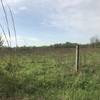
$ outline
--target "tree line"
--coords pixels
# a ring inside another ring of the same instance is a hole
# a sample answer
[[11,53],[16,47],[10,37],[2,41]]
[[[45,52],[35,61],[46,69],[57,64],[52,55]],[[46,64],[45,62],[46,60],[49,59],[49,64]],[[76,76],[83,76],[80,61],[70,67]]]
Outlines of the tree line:
[[[94,36],[90,38],[90,43],[86,44],[74,43],[68,42],[64,43],[60,43],[48,46],[50,47],[59,48],[63,47],[64,48],[73,48],[77,46],[75,45],[80,45],[82,47],[100,47],[100,39],[96,36]],[[4,47],[4,41],[1,35],[0,37],[0,47]],[[41,46],[44,47],[49,47],[47,46]],[[33,47],[35,47],[34,45]],[[24,48],[25,48],[25,47],[24,46]]]

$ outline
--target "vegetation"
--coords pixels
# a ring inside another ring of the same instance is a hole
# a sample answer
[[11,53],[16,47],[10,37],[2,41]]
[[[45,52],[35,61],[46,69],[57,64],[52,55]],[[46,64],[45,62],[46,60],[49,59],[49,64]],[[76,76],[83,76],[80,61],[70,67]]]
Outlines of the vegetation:
[[1,36],[0,37],[0,47],[2,47],[4,42]]
[[61,48],[62,47],[67,48],[65,47],[70,48],[72,48],[76,46],[77,44],[77,43],[65,42],[67,43],[64,43],[60,44],[62,43],[58,44],[51,45],[51,47],[56,47],[54,48],[58,47],[56,48],[60,47]]
[[65,47],[59,48],[55,48],[47,47],[41,48],[43,47],[35,48],[37,47],[32,48],[32,47],[28,48],[24,47],[22,48],[17,48],[17,52],[15,54],[15,50],[10,48],[2,48],[0,51],[0,96],[1,100],[100,100],[100,94],[99,96],[100,90],[100,60],[99,62],[100,54],[100,49],[98,48],[81,48],[80,51],[80,69],[79,73],[75,73],[74,69],[75,63],[75,48],[63,48]]

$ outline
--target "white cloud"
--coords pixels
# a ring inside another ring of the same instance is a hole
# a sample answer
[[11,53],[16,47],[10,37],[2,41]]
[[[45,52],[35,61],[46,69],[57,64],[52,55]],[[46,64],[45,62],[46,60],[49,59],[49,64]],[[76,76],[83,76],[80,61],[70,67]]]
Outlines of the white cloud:
[[24,11],[26,11],[28,8],[24,6],[23,6],[19,8],[19,10]]
[[[35,37],[23,36],[19,35],[18,37],[17,35],[17,43],[19,47],[22,46],[42,46],[47,45],[48,46],[52,44],[59,43],[61,42],[57,41],[46,41],[48,40],[44,41],[40,39]],[[14,47],[16,46],[15,43],[16,45],[15,38],[14,36],[11,36],[11,40],[7,37],[10,44],[10,40],[11,42],[11,46]],[[8,46],[6,42],[5,38],[3,35],[4,45],[4,46]]]
[[25,0],[7,0],[7,3],[12,6],[16,6],[23,1],[27,1]]
[[[35,45],[40,46],[41,44],[41,40],[37,38],[33,37],[25,36],[18,35],[20,36],[17,36],[18,47],[19,46],[25,46],[23,45],[28,46],[37,46]],[[14,47],[16,43],[15,38],[14,36],[11,36],[11,41],[7,36],[9,43],[11,42],[12,47]],[[8,46],[7,45],[6,40],[4,36],[3,35],[4,45]]]
[[[59,30],[60,29],[66,31],[66,34],[69,28],[70,32],[72,30],[78,32],[78,34],[90,34],[95,35],[95,34],[99,35],[100,33],[100,27],[99,29],[100,23],[100,0],[7,0],[7,1],[12,8],[15,9],[15,12],[19,12],[18,11],[30,9],[32,12],[34,17],[34,12],[41,13],[43,13],[43,16],[41,16],[42,22],[41,26],[55,27]],[[45,9],[42,9],[43,8]],[[44,10],[46,11],[43,11]]]
[[[76,30],[81,33],[85,33],[88,34],[88,33],[95,34],[100,34],[100,27],[99,29],[100,21],[100,1],[98,0],[85,0],[87,1],[81,0],[52,0],[52,1],[51,5],[52,4],[51,8],[52,7],[54,12],[51,15],[48,19],[49,20],[45,20],[50,24],[48,25],[60,28],[63,30],[66,30],[68,26],[72,29]],[[45,23],[46,25],[46,22]]]

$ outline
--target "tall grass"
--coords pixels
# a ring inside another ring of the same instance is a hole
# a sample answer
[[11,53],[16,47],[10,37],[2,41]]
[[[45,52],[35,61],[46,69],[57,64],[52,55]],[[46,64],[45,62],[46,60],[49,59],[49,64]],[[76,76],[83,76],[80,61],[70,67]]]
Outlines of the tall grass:
[[[99,59],[100,55],[99,53],[99,49],[95,49],[91,48],[92,49],[82,48],[80,54],[80,69],[79,73],[75,73],[74,69],[75,65],[75,48],[68,49],[66,48],[19,48],[17,51],[17,56],[18,63],[16,63],[16,61],[13,55],[15,53],[12,53],[12,61],[10,62],[9,58],[11,55],[10,49],[4,48],[3,48],[0,53],[0,96],[1,100],[8,100],[6,99],[13,100],[100,100],[100,94],[99,96],[100,88],[100,64]],[[14,51],[13,48],[12,51]]]

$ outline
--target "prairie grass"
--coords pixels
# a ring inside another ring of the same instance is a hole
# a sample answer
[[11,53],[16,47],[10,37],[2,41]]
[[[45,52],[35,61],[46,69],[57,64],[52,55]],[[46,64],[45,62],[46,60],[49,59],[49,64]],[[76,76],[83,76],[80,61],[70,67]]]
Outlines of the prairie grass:
[[23,49],[19,48],[16,53],[15,57],[13,52],[11,55],[9,50],[1,50],[0,55],[0,96],[1,100],[100,100],[100,94],[99,96],[100,90],[100,49],[98,48],[82,48],[80,51],[80,66],[79,73],[75,73],[74,66],[75,68],[75,48],[69,48],[71,49],[63,48],[30,48],[32,49],[25,48]]

